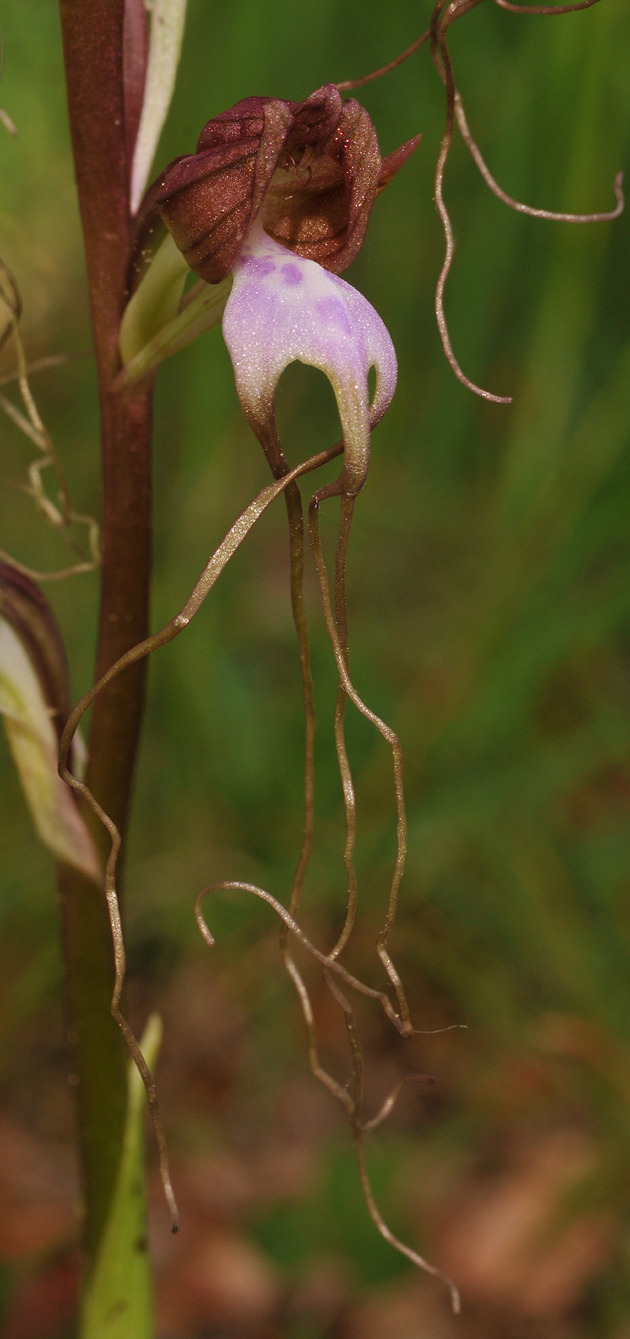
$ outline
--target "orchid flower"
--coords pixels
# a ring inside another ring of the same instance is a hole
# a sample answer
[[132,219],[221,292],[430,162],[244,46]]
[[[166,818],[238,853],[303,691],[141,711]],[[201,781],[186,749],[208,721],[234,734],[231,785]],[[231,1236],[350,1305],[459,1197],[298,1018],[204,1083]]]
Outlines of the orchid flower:
[[[356,494],[363,482],[368,465],[370,430],[385,412],[396,386],[396,361],[392,342],[383,322],[364,297],[338,277],[360,250],[374,200],[417,145],[418,135],[383,160],[369,114],[352,98],[344,104],[335,85],[324,86],[300,104],[267,98],[248,98],[211,120],[201,133],[196,154],[173,161],[149,190],[138,215],[136,257],[138,269],[151,249],[161,216],[184,260],[178,259],[170,240],[155,257],[170,303],[183,286],[187,265],[213,288],[204,300],[209,324],[223,317],[223,334],[233,362],[237,390],[244,412],[269,456],[277,439],[273,411],[274,391],[283,369],[296,358],[326,372],[336,395],[345,444],[344,491]],[[137,352],[133,329],[147,329],[134,298],[120,343],[126,362]],[[377,374],[376,394],[370,407],[367,376],[373,365]],[[157,308],[156,285],[145,282],[146,304]],[[182,316],[172,321],[174,347],[181,347]],[[224,283],[232,275],[231,293]]]

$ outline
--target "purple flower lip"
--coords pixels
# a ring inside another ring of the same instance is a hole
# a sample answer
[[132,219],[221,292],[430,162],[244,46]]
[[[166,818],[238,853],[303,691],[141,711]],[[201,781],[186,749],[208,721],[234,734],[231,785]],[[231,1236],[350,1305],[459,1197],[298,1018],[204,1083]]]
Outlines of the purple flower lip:
[[[295,359],[319,368],[328,376],[336,397],[344,439],[344,491],[355,494],[363,484],[368,467],[371,429],[382,417],[391,400],[396,386],[397,367],[394,347],[384,323],[366,299],[350,285],[311,260],[293,254],[268,236],[259,219],[250,233],[233,268],[234,281],[223,318],[223,334],[233,363],[237,392],[247,418],[264,447],[275,433],[273,409],[276,386],[285,367]],[[368,372],[375,366],[377,377],[374,399],[369,403]]]

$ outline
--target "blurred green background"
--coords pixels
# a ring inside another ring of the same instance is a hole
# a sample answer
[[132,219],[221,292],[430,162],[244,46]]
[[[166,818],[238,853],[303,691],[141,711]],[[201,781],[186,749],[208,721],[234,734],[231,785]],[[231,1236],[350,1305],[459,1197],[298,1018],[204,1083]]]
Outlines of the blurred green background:
[[[421,147],[376,204],[362,253],[346,276],[373,302],[390,329],[400,361],[397,397],[374,437],[370,477],[357,505],[349,566],[351,665],[358,691],[401,735],[410,830],[409,854],[393,946],[420,1028],[468,1027],[403,1043],[363,1009],[374,1105],[400,1073],[418,1068],[437,1077],[428,1097],[408,1099],[374,1142],[373,1175],[394,1225],[459,1278],[467,1305],[459,1335],[630,1336],[630,346],[629,341],[630,219],[580,227],[517,216],[491,196],[456,136],[445,188],[458,244],[445,301],[455,353],[469,376],[515,403],[505,408],[478,401],[455,380],[442,355],[432,305],[444,242],[433,199],[433,172],[443,127],[444,91],[425,48],[394,73],[358,92],[375,121],[383,154],[422,129]],[[452,1334],[426,1317],[395,1330],[396,1303],[411,1287],[409,1269],[376,1236],[361,1205],[344,1124],[309,1085],[298,1010],[279,963],[271,914],[239,895],[206,908],[218,942],[213,959],[197,941],[192,897],[210,879],[247,878],[286,899],[301,836],[302,706],[288,591],[284,509],[280,501],[260,522],[185,635],[153,657],[126,878],[128,937],[136,1023],[161,1000],[167,1022],[163,1088],[172,1145],[184,1168],[210,1156],[251,1158],[274,1137],[309,1147],[309,1175],[244,1200],[231,1219],[293,1289],[315,1261],[333,1256],[345,1271],[337,1317],[286,1308],[262,1334],[378,1336],[378,1297],[390,1297],[386,1339]],[[630,137],[630,13],[625,0],[604,0],[589,12],[544,19],[505,13],[487,1],[452,29],[450,50],[472,130],[503,189],[535,206],[579,212],[612,208],[612,178],[627,162]],[[57,8],[52,0],[4,0],[0,12],[6,54],[0,99],[20,131],[14,140],[0,127],[0,254],[20,283],[28,359],[62,353],[72,360],[32,379],[39,406],[67,469],[77,510],[99,511],[95,381],[65,107]],[[428,23],[429,6],[361,0],[300,5],[285,0],[192,0],[174,104],[155,164],[190,151],[205,120],[251,92],[300,99],[324,82],[358,77],[397,55]],[[238,406],[227,352],[216,329],[161,368],[156,394],[154,627],[172,615],[233,518],[267,479],[265,462]],[[0,1090],[7,1122],[60,1147],[72,1133],[61,1028],[61,974],[52,860],[36,842],[2,738],[0,862]],[[331,944],[344,911],[343,810],[332,737],[335,671],[311,569],[307,578],[318,716],[316,838],[302,921],[319,943]],[[359,801],[360,923],[350,963],[381,984],[374,948],[395,847],[391,762],[382,740],[350,710],[347,730]],[[6,417],[1,420],[0,545],[24,562],[51,569],[67,559],[20,489],[33,448]],[[333,395],[321,374],[296,364],[283,376],[276,408],[289,459],[296,462],[337,438]],[[97,580],[83,576],[46,588],[66,636],[75,700],[91,680]],[[62,1248],[57,1238],[19,1253],[8,1230],[4,1285],[9,1326],[16,1295]],[[344,1074],[343,1034],[314,983],[325,1052]],[[164,1335],[258,1334],[235,1320],[224,1330],[171,1319]],[[175,1038],[198,1037],[186,1063],[167,1039],[170,1007]],[[334,540],[334,507],[322,519],[329,554]]]

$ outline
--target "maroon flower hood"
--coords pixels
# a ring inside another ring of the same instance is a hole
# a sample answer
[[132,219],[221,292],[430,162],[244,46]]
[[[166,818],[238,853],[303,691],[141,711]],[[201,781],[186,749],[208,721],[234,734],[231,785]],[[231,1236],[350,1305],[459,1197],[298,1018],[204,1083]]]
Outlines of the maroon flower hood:
[[150,187],[138,217],[139,239],[149,233],[158,210],[191,268],[208,283],[218,283],[230,272],[253,221],[261,210],[264,230],[282,245],[338,274],[353,261],[361,247],[374,199],[416,147],[421,137],[416,136],[382,160],[375,129],[367,111],[352,98],[344,103],[335,85],[325,85],[300,104],[266,97],[248,97],[207,123],[200,136],[195,154],[174,160]]

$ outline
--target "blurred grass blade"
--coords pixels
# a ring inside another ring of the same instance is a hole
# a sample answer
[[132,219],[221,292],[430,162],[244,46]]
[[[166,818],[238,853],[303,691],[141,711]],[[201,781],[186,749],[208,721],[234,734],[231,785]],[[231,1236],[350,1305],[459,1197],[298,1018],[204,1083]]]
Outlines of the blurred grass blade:
[[[588,342],[597,310],[597,299],[608,248],[620,245],[617,225],[581,225],[553,224],[557,229],[552,259],[542,291],[524,371],[523,382],[503,460],[498,500],[499,518],[506,532],[514,534],[527,524],[530,513],[563,451],[582,383]],[[549,39],[548,58],[564,69],[567,88],[574,81],[571,143],[565,168],[562,208],[577,200],[579,207],[600,198],[604,173],[623,160],[623,127],[605,114],[608,87],[605,75],[612,58],[612,36],[617,20],[614,5],[597,6],[589,29],[559,24]],[[603,156],[601,126],[609,126]]]
[[[128,1106],[119,1171],[108,1218],[94,1272],[87,1288],[79,1339],[150,1339],[154,1332],[152,1279],[147,1244],[146,1213],[144,1117],[146,1100],[144,1086],[135,1065],[130,1064],[128,1072]],[[155,1065],[162,1037],[162,1023],[158,1014],[152,1014],[139,1044],[150,1068]]]

